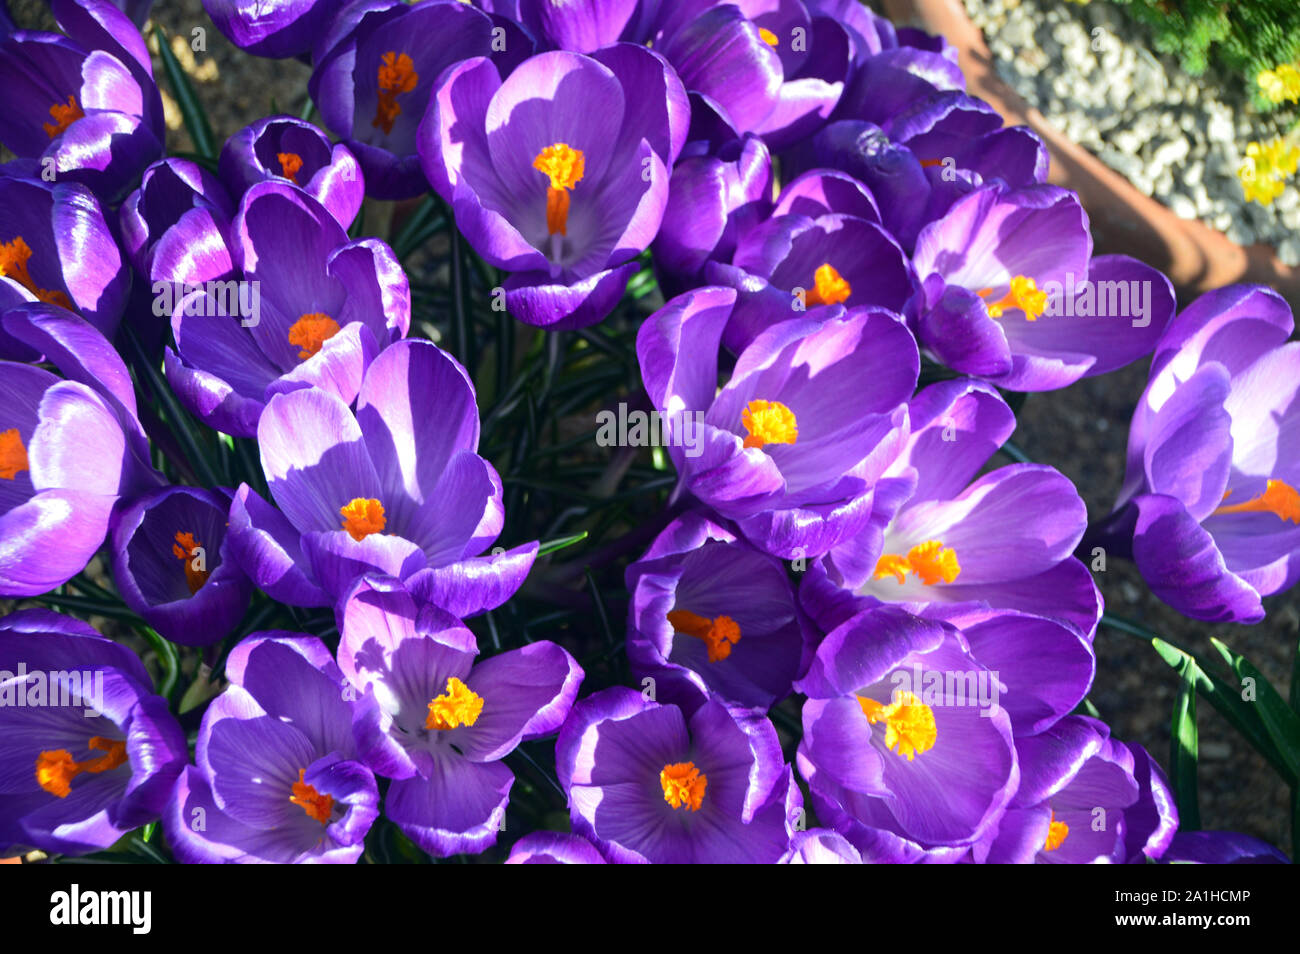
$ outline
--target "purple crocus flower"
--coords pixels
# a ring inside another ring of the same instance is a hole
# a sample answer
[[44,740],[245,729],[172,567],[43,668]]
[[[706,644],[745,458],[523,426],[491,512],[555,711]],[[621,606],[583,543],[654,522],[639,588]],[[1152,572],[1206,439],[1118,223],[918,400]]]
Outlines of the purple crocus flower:
[[1046,182],[1048,170],[1048,152],[1042,141],[1028,127],[1002,127],[1000,116],[983,101],[955,92],[933,94],[923,101],[905,101],[909,106],[893,116],[888,105],[880,125],[860,119],[839,120],[829,124],[807,142],[783,158],[783,168],[793,171],[806,168],[831,167],[855,176],[870,188],[880,208],[882,222],[909,253],[922,227],[945,214],[956,200],[984,184],[998,183],[1015,189]]
[[23,610],[0,619],[0,762],[5,783],[0,788],[0,856],[31,849],[75,855],[107,848],[129,831],[158,818],[187,759],[186,739],[163,698],[153,694],[151,682],[138,656],[77,620],[44,610]]
[[996,184],[979,188],[956,202],[942,218],[926,226],[918,237],[912,263],[923,288],[916,302],[915,330],[921,346],[950,367],[1012,390],[1039,391],[1064,387],[1080,378],[1112,371],[1148,354],[1174,313],[1174,295],[1167,277],[1126,255],[1093,257],[1087,217],[1074,193],[1044,184],[1011,191]]
[[570,833],[540,831],[527,834],[513,845],[506,864],[607,864],[605,860],[591,843],[580,836]]
[[873,309],[822,308],[823,314],[773,323],[740,354],[729,382],[718,392],[719,343],[738,296],[732,288],[705,288],[674,298],[645,322],[638,335],[637,350],[645,386],[670,435],[668,451],[680,475],[679,493],[687,492],[737,525],[752,544],[781,558],[817,557],[859,531],[870,516],[873,484],[896,455],[905,435],[906,401],[916,385],[919,367],[915,343],[898,317]]
[[221,33],[236,46],[255,55],[274,58],[297,56],[311,53],[347,0],[262,0],[251,4],[245,0],[203,0],[204,8]]
[[495,469],[477,453],[479,421],[473,388],[465,371],[453,358],[429,342],[409,340],[393,344],[376,358],[361,383],[355,415],[340,398],[313,387],[274,395],[257,429],[262,463],[277,510],[244,484],[237,490],[230,514],[232,552],[256,585],[281,602],[304,606],[333,606],[357,577],[374,569],[405,580],[425,599],[462,618],[498,606],[515,592],[531,568],[539,544],[535,542],[483,557],[503,527],[502,486]]
[[764,711],[790,693],[792,681],[803,674],[811,657],[814,633],[799,607],[782,561],[757,550],[702,514],[691,512],[671,522],[645,554],[627,568],[626,579],[631,598],[627,647],[632,669],[638,680],[651,679],[659,701],[674,703],[690,714],[713,693],[727,702]]
[[1300,578],[1300,458],[1295,449],[1295,435],[1300,432],[1300,343],[1286,341],[1293,331],[1292,311],[1277,293],[1265,287],[1237,285],[1201,295],[1171,323],[1156,349],[1149,382],[1136,409],[1129,437],[1126,476],[1116,511],[1099,535],[1121,551],[1128,549],[1154,593],[1188,617],[1210,621],[1257,622],[1265,617],[1260,597],[1286,590]]
[[113,574],[124,601],[166,639],[184,645],[207,646],[227,636],[242,618],[251,597],[251,583],[229,554],[226,542],[230,492],[177,486],[161,488],[138,499],[121,511],[113,527]]
[[1172,793],[1161,769],[1140,746],[1129,747],[1112,739],[1105,724],[1087,717],[1069,716],[1039,735],[1016,739],[1021,778],[1019,789],[996,829],[972,854],[981,863],[1121,863],[1158,859],[1172,841],[1179,820]]
[[223,147],[219,161],[220,176],[232,195],[240,196],[255,183],[269,179],[285,179],[300,187],[329,210],[345,229],[352,225],[365,195],[364,179],[357,161],[345,145],[332,143],[320,129],[302,120],[289,116],[273,116],[261,119],[235,133]]
[[803,584],[803,599],[827,629],[856,612],[880,602],[901,603],[915,613],[932,604],[986,605],[1055,619],[1090,638],[1101,612],[1101,597],[1088,569],[1072,555],[1087,528],[1087,510],[1072,482],[1052,468],[1033,464],[1014,464],[980,473],[1015,428],[1015,416],[994,388],[968,378],[932,384],[917,394],[908,405],[910,433],[897,458],[876,484],[870,523],[811,568]]
[[129,373],[112,347],[88,322],[62,309],[42,304],[25,304],[2,313],[0,323],[6,334],[42,356],[66,375],[66,380],[33,365],[0,361],[0,596],[18,597],[45,594],[81,571],[103,542],[114,506],[162,483],[150,462],[149,446],[137,419],[134,391]]
[[660,226],[668,196],[668,171],[683,147],[689,119],[687,96],[672,69],[657,53],[631,44],[617,44],[589,56],[566,52],[545,53],[528,59],[504,79],[491,61],[480,56],[447,71],[419,133],[421,159],[432,188],[452,207],[459,230],[487,262],[513,273],[504,286],[506,309],[525,323],[555,329],[579,327],[601,321],[616,304],[639,265],[633,259],[650,244]]
[[[343,141],[361,164],[370,196],[382,199],[411,198],[427,188],[417,153],[417,131],[441,75],[449,66],[470,58],[487,57],[500,61],[505,73],[529,51],[532,45],[517,27],[502,25],[475,7],[449,0],[424,0],[413,5],[396,0],[356,0],[341,12],[318,45],[309,90],[328,128]],[[425,42],[433,35],[439,42]]]
[[560,732],[556,748],[556,765],[560,783],[568,795],[573,830],[588,839],[613,863],[774,863],[786,853],[793,827],[803,817],[802,798],[789,767],[784,764],[775,730],[765,717],[730,710],[717,700],[710,700],[688,717],[677,707],[648,701],[641,693],[613,686],[578,702]]
[[148,163],[162,155],[165,132],[161,99],[153,78],[150,57],[136,25],[108,0],[51,0],[51,9],[66,35],[18,30],[0,40],[0,83],[8,92],[8,103],[0,123],[0,140],[18,157],[42,160],[42,173],[52,169],[58,180],[79,181],[110,201],[120,199]]
[[[0,307],[7,308],[24,301],[48,303],[81,315],[109,339],[114,335],[126,301],[129,276],[98,200],[86,187],[74,182],[47,182],[34,175],[30,164],[17,162],[0,167],[0,206],[6,210],[0,229]],[[0,336],[0,356],[26,358],[9,340]]]
[[849,308],[872,305],[901,313],[915,289],[907,258],[893,237],[879,223],[877,207],[869,191],[850,177],[830,171],[815,170],[789,183],[776,202],[774,216],[741,234],[729,262],[709,261],[703,271],[711,284],[734,286],[740,294],[722,341],[731,351],[739,353],[767,326],[796,312],[816,307],[842,304]]
[[771,214],[772,174],[770,152],[760,137],[749,135],[725,144],[710,153],[683,156],[672,169],[668,202],[653,248],[655,265],[661,276],[682,291],[702,283],[704,264],[710,260],[728,261],[735,253],[738,238]]
[[781,148],[812,131],[829,116],[839,100],[849,69],[851,42],[848,33],[833,16],[825,16],[799,0],[738,0],[734,3],[700,2],[663,3],[658,0],[571,3],[554,0],[519,0],[519,15],[524,25],[548,46],[589,54],[620,39],[651,46],[665,55],[688,90],[699,95],[700,107],[715,114],[738,133],[760,133],[774,148]]
[[368,576],[357,583],[339,604],[339,665],[361,698],[357,704],[362,716],[357,738],[362,757],[377,773],[393,778],[385,799],[385,814],[428,853],[442,857],[491,847],[503,825],[513,773],[500,761],[522,742],[554,734],[567,717],[585,674],[573,657],[556,643],[540,641],[475,662],[478,651],[473,634],[455,618],[437,607],[421,604],[396,579]]
[[[145,170],[139,187],[126,198],[120,210],[122,244],[131,263],[144,278],[152,278],[155,257],[167,263],[182,263],[206,253],[199,245],[189,246],[187,240],[197,234],[220,236],[227,234],[234,215],[234,206],[224,187],[215,175],[190,160],[170,157],[154,163]],[[162,269],[157,276],[160,280],[185,280]],[[223,241],[219,253],[223,266],[230,265]],[[196,220],[193,225],[189,221],[174,229],[183,220]],[[177,248],[183,242],[187,247]]]
[[214,216],[184,216],[163,239],[170,253],[186,256],[178,263],[157,251],[153,264],[155,292],[174,290],[171,320],[177,349],[164,351],[166,377],[183,403],[207,424],[232,436],[253,437],[266,404],[277,393],[312,387],[350,404],[355,398],[367,365],[385,345],[407,334],[410,317],[408,280],[390,247],[378,239],[350,240],[334,215],[307,193],[285,181],[266,181],[252,185],[242,199],[232,225],[229,252]]
[[1252,836],[1229,831],[1185,831],[1176,833],[1169,847],[1159,858],[1160,863],[1220,864],[1290,864],[1290,860],[1277,848]]
[[991,690],[1001,689],[997,676],[973,657],[961,635],[951,627],[888,607],[862,612],[828,634],[818,649],[809,672],[795,687],[809,697],[803,708],[804,735],[798,750],[799,771],[809,783],[818,818],[846,837],[869,862],[955,861],[993,828],[1015,791],[1018,779],[1010,718]]
[[365,835],[378,814],[379,796],[373,773],[358,759],[354,733],[355,708],[349,687],[326,647],[315,637],[275,631],[250,635],[233,649],[226,663],[227,689],[205,710],[196,745],[196,766],[188,766],[178,779],[162,821],[170,847],[182,863],[354,863],[363,852]]

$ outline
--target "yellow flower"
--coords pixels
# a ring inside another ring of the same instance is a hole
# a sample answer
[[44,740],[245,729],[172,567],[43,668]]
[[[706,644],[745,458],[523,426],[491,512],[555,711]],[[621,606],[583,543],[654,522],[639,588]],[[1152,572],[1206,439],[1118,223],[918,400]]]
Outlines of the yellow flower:
[[1263,91],[1266,98],[1273,103],[1280,103],[1284,101],[1300,102],[1300,72],[1294,64],[1282,64],[1271,70],[1262,70],[1257,77],[1257,82]]
[[1284,178],[1295,173],[1300,162],[1300,145],[1280,136],[1267,143],[1253,141],[1247,145],[1246,159],[1237,170],[1247,201],[1256,201],[1267,206],[1284,191]]

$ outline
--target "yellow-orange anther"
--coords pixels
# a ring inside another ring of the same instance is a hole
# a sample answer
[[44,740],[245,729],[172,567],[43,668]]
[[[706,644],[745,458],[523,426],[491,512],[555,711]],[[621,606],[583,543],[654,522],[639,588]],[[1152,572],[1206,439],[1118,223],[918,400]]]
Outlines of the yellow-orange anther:
[[308,313],[302,315],[290,328],[288,334],[288,343],[300,348],[298,358],[304,360],[313,356],[319,352],[325,342],[340,330],[340,325],[325,313]]
[[566,235],[570,198],[569,193],[583,177],[585,172],[585,156],[582,150],[576,149],[565,143],[557,142],[543,149],[535,158],[533,164],[534,168],[548,177],[549,182],[547,194],[547,224],[549,235]]
[[[1237,504],[1221,506],[1211,515],[1219,515],[1239,513],[1271,513],[1283,520],[1300,524],[1300,495],[1295,488],[1280,480],[1269,479],[1267,483],[1265,492],[1250,500]],[[1224,496],[1225,501],[1232,491],[1228,491]]]
[[389,51],[383,55],[381,64],[377,69],[378,85],[378,97],[375,116],[372,122],[372,127],[381,128],[385,134],[390,134],[397,117],[403,112],[397,101],[398,96],[413,91],[419,81],[419,75],[414,68],[414,62],[408,54]]
[[36,760],[35,773],[38,783],[42,789],[61,798],[66,798],[70,793],[70,786],[72,779],[83,772],[95,774],[114,769],[126,763],[128,759],[125,740],[111,740],[104,737],[95,736],[88,741],[88,748],[106,753],[78,763],[66,749],[42,751]]
[[698,811],[701,807],[707,786],[707,776],[699,771],[693,762],[666,764],[659,775],[665,801],[675,809],[684,807],[693,812]]
[[1066,839],[1069,833],[1069,827],[1066,823],[1055,820],[1054,810],[1051,812],[1049,831],[1043,847],[1043,851],[1053,851],[1059,848]]
[[[1017,275],[1011,279],[1008,293],[999,300],[987,304],[988,314],[995,319],[1001,317],[1006,308],[1020,309],[1028,321],[1034,321],[1045,312],[1047,303],[1047,293],[1037,288],[1035,281],[1031,278],[1021,275]],[[982,297],[987,297],[993,293],[993,289],[985,288],[976,293]]]
[[479,717],[484,705],[484,699],[472,691],[466,684],[456,677],[449,677],[447,683],[445,692],[430,701],[425,725],[427,729],[444,731],[463,726],[473,726]]
[[742,424],[749,433],[742,444],[746,448],[761,448],[770,443],[787,444],[796,444],[798,433],[796,415],[783,403],[756,399],[750,401],[742,412]]
[[779,38],[775,33],[765,28],[760,27],[758,31],[761,38],[765,43],[774,48],[779,45]]
[[19,472],[29,470],[29,460],[17,428],[11,428],[0,433],[0,479],[15,480]]
[[36,284],[29,272],[28,261],[34,253],[21,236],[17,236],[12,241],[5,243],[0,242],[0,276],[8,277],[22,285],[39,300],[73,310],[73,305],[67,294],[61,291],[41,289]]
[[709,619],[686,610],[673,610],[667,614],[667,619],[676,631],[702,640],[706,643],[708,652],[708,661],[712,663],[725,659],[730,655],[732,646],[740,641],[741,635],[740,627],[730,616],[722,615]]
[[298,781],[293,783],[289,800],[292,804],[300,805],[308,816],[324,825],[328,824],[332,814],[334,800],[332,796],[320,794],[315,787],[304,782],[305,770],[300,768]]
[[851,286],[830,263],[825,263],[817,268],[814,275],[814,288],[805,293],[805,305],[810,306],[841,304],[847,300],[852,292]]
[[926,585],[933,585],[940,582],[951,583],[957,578],[961,570],[955,551],[945,547],[940,541],[933,540],[911,547],[906,556],[899,554],[884,554],[879,558],[873,575],[876,580],[894,576],[899,584],[905,583],[906,572],[911,571]]
[[382,503],[374,498],[353,498],[348,504],[340,508],[340,513],[343,518],[342,527],[356,541],[360,541],[370,534],[382,531],[387,524]]
[[196,541],[192,532],[177,532],[174,537],[173,552],[175,557],[183,561],[186,578],[191,594],[195,593],[207,582],[210,572],[205,569],[197,569],[192,565],[197,557],[195,551],[202,548],[202,544]]
[[85,115],[74,95],[70,94],[66,104],[57,103],[51,106],[49,111],[54,120],[54,123],[44,123],[43,127],[49,138],[53,139],[64,131],[75,121]]
[[297,174],[301,169],[303,165],[303,161],[300,155],[290,152],[277,153],[277,158],[280,164],[283,176],[297,185]]
[[937,727],[932,709],[910,692],[901,691],[895,693],[894,702],[888,705],[882,704],[871,698],[859,696],[858,701],[863,712],[871,725],[884,721],[886,727],[885,746],[911,762],[917,753],[924,753],[934,746],[937,738]]

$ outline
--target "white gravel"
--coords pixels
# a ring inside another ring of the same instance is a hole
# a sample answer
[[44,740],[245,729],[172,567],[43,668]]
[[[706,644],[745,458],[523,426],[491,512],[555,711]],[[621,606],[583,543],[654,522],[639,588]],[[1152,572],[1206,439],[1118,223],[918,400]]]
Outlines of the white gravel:
[[1295,110],[1260,114],[1251,107],[1247,93],[1209,71],[1199,78],[1188,75],[1174,59],[1154,54],[1148,29],[1103,0],[1080,5],[1044,0],[964,0],[968,14],[985,35],[1001,76],[1070,138],[1129,179],[1142,192],[1157,199],[1182,218],[1200,219],[1242,246],[1258,242],[1273,245],[1284,264],[1300,266],[1300,177],[1289,178],[1286,190],[1268,207],[1246,201],[1236,174],[1250,140],[1266,141],[1284,132],[1295,119]]

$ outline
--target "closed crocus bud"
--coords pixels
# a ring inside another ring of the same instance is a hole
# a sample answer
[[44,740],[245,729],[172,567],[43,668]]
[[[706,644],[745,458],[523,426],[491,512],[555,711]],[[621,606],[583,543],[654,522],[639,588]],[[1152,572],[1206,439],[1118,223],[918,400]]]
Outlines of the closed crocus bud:
[[251,5],[243,0],[203,0],[203,6],[215,25],[235,46],[255,55],[276,58],[299,56],[311,53],[347,0],[267,0]]
[[[225,235],[234,215],[233,204],[225,188],[215,175],[191,160],[169,157],[153,164],[144,172],[140,186],[127,197],[120,211],[121,230],[123,245],[132,264],[142,277],[152,279],[154,275],[153,264],[156,256],[163,258],[157,277],[167,278],[177,259],[195,254],[198,250],[193,246],[177,249],[175,240],[183,234],[192,234],[194,230],[188,224],[173,232],[172,228],[183,220],[196,219],[211,227],[211,233]],[[162,242],[170,234],[172,241]]]

